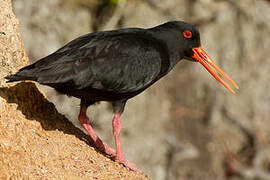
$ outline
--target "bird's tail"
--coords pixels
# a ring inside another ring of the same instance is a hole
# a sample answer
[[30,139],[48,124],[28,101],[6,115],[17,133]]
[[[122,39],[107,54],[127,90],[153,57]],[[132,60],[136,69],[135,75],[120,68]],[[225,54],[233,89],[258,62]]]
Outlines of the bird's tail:
[[28,80],[36,81],[37,79],[37,78],[33,72],[33,66],[32,65],[28,66],[27,66],[21,69],[16,73],[11,75],[6,76],[5,79],[9,80],[7,81],[8,83],[11,82],[21,81]]
[[7,83],[14,82],[18,81],[31,80],[35,81],[37,79],[33,77],[30,77],[22,76],[16,74],[10,75],[9,75],[4,78],[8,80]]

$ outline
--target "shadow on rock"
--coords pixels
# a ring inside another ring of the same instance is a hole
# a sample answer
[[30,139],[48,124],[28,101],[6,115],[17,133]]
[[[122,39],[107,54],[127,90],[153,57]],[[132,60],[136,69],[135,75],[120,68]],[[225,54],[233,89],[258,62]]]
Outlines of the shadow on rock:
[[89,146],[91,141],[89,137],[81,131],[72,125],[64,115],[58,113],[53,103],[49,102],[44,96],[37,88],[35,84],[30,82],[22,82],[10,87],[0,87],[0,96],[5,99],[9,103],[15,103],[19,106],[16,108],[23,113],[27,119],[39,121],[45,130],[55,130],[57,129],[64,132],[64,133],[74,135],[81,140],[86,142]]

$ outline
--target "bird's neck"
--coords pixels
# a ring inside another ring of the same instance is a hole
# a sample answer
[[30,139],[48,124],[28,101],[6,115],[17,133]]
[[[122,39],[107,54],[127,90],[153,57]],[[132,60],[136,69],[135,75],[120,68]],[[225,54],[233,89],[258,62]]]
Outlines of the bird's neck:
[[164,48],[164,51],[166,51],[168,55],[170,63],[169,67],[169,71],[182,59],[184,58],[180,56],[183,54],[180,49],[175,49],[178,47],[180,47],[176,44],[180,41],[177,41],[173,35],[173,33],[169,33],[168,31],[164,32],[163,29],[153,28],[147,30],[149,30],[149,31],[152,35],[155,38],[161,43]]

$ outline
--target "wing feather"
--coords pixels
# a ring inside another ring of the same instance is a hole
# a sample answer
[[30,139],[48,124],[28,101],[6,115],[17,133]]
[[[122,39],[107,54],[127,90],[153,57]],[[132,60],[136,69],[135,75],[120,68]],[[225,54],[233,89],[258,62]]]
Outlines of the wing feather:
[[54,53],[42,59],[31,65],[21,69],[16,75],[22,77],[37,81],[42,84],[51,85],[62,87],[65,85],[68,86],[75,86],[76,89],[92,88],[100,90],[112,91],[119,93],[124,93],[136,91],[149,85],[158,79],[160,74],[161,68],[163,61],[168,61],[168,57],[161,56],[160,50],[165,51],[160,43],[149,36],[143,35],[143,33],[137,33],[143,31],[140,29],[126,29],[121,31],[101,32],[85,35],[72,41]]

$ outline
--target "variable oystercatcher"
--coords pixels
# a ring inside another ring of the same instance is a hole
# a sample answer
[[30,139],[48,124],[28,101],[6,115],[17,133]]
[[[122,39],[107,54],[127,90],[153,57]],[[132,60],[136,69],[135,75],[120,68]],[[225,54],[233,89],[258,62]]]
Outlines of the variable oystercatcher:
[[[169,72],[181,59],[185,59],[199,62],[222,84],[229,90],[234,93],[234,92],[211,68],[211,66],[232,85],[238,89],[238,87],[210,58],[201,47],[199,31],[194,26],[181,21],[172,21],[149,29],[135,28],[131,28],[90,33],[73,40],[55,52],[45,57],[34,63],[19,70],[16,74],[7,76],[8,82],[27,80],[31,80],[55,88],[58,92],[81,99],[80,110],[78,119],[98,148],[103,152],[114,157],[118,161],[122,163],[127,167],[133,170],[139,171],[125,159],[122,151],[120,138],[121,122],[121,117],[127,100],[135,96],[143,91]],[[95,133],[90,124],[86,113],[87,107],[99,101],[106,101],[111,102],[115,114],[112,123],[116,146],[116,152],[99,138]]]

